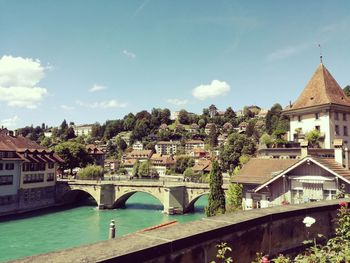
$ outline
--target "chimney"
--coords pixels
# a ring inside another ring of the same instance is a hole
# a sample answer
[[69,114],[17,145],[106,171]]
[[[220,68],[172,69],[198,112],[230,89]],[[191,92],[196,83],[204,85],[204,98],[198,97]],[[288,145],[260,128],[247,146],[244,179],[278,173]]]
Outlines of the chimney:
[[303,140],[300,144],[301,150],[301,158],[303,158],[307,156],[308,154],[308,142],[307,140]]
[[342,166],[344,166],[343,153],[343,140],[341,139],[334,139],[334,140],[333,144],[334,148],[335,161]]

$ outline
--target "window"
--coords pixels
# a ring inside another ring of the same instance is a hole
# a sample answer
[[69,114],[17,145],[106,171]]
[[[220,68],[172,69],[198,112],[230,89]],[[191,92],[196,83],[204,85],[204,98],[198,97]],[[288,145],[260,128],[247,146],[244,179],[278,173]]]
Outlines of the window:
[[298,122],[301,122],[301,116],[299,114],[298,118]]
[[335,135],[339,135],[339,126],[337,125],[335,125]]
[[335,112],[335,118],[334,116],[335,120],[339,120],[339,116],[338,112]]
[[0,185],[12,185],[13,183],[13,175],[1,175],[0,178]]
[[24,176],[23,182],[24,184],[33,183],[43,182],[44,180],[44,174],[28,174]]
[[319,133],[320,131],[320,126],[315,126],[315,131],[316,129]]
[[319,118],[319,113],[315,113],[315,119],[318,120]]
[[54,173],[48,173],[47,176],[47,181],[54,181]]
[[0,163],[0,170],[3,170],[3,163]]
[[344,126],[343,129],[343,134],[344,136],[348,136],[348,133],[347,126]]
[[13,170],[14,168],[14,163],[6,163],[5,165],[5,169],[8,170]]
[[49,164],[48,162],[48,169],[53,169],[54,167],[54,163],[50,162]]
[[336,190],[332,189],[328,190],[324,189],[323,192],[324,197],[322,197],[326,200],[331,200],[336,199]]
[[343,121],[346,121],[347,119],[347,114],[345,113],[343,113]]

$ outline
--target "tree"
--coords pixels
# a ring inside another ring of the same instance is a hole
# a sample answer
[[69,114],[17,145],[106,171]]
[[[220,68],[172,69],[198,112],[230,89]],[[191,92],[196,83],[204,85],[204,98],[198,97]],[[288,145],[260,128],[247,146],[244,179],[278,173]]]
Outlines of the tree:
[[235,183],[231,183],[229,186],[228,192],[227,205],[227,210],[231,212],[242,209],[242,194],[243,186],[240,184]]
[[134,141],[138,140],[142,141],[143,138],[149,135],[150,131],[149,126],[149,121],[146,119],[139,119],[141,120],[137,120],[134,128],[131,135],[131,140]]
[[188,112],[186,110],[182,109],[183,110],[180,110],[178,117],[178,119],[181,124],[189,124],[189,120],[190,120]]
[[78,171],[77,176],[78,179],[86,180],[90,180],[94,179],[94,180],[102,178],[104,173],[103,169],[101,166],[93,165],[89,165],[84,168]]
[[141,177],[148,177],[150,174],[150,163],[147,159],[147,161],[141,162],[140,167],[139,165],[138,176]]
[[256,149],[255,141],[251,138],[248,137],[244,134],[233,133],[229,135],[227,139],[227,143],[220,148],[220,154],[221,162],[223,169],[229,170],[229,169],[238,165],[239,165],[239,157],[242,155],[246,155],[250,156],[254,154]]
[[186,169],[194,166],[194,162],[193,158],[185,156],[182,156],[178,158],[177,157],[176,162],[174,168],[175,173],[182,174],[183,174]]
[[102,128],[100,124],[99,123],[95,123],[94,125],[93,123],[91,130],[91,134],[90,134],[92,138],[99,139],[103,136]]
[[216,128],[216,125],[211,125],[210,128],[208,138],[210,147],[213,148],[217,146],[218,142],[218,136]]
[[267,113],[265,122],[266,132],[271,135],[277,127],[281,114],[282,110],[282,106],[276,102]]
[[161,115],[161,121],[162,125],[163,123],[167,124],[167,125],[171,123],[171,122],[170,118],[171,114],[170,110],[167,108],[166,108],[162,110]]
[[228,122],[232,124],[233,125],[235,125],[236,114],[231,107],[228,107],[225,112],[224,114],[225,122]]
[[75,134],[73,127],[69,127],[64,133],[63,135],[65,140],[67,140],[72,139],[76,137]]
[[344,90],[345,95],[348,97],[350,97],[350,85],[346,85],[348,86],[344,87],[343,92]]
[[315,129],[311,131],[307,133],[306,134],[305,136],[311,148],[319,148],[320,139],[321,135],[319,131]]
[[188,169],[187,167],[183,174],[184,176],[184,178],[192,178],[194,176],[194,172],[193,172],[192,168],[188,167]]
[[52,143],[52,142],[51,138],[47,137],[44,137],[41,142],[40,145],[45,147],[48,148]]
[[136,177],[139,176],[139,170],[140,164],[138,160],[137,160],[134,165],[133,168],[132,173],[132,177]]
[[212,168],[210,174],[210,181],[209,183],[210,187],[210,191],[208,199],[208,205],[206,208],[206,214],[208,217],[220,214],[224,214],[225,212],[225,196],[224,191],[222,187],[223,183],[223,180],[221,170],[217,161],[212,162]]
[[134,115],[135,114],[130,113],[129,114],[125,116],[123,120],[124,120],[123,124],[124,130],[128,131],[132,131],[134,128],[134,124],[135,126],[136,119]]
[[84,145],[71,141],[67,141],[69,142],[64,142],[59,144],[55,146],[54,150],[64,161],[64,163],[60,166],[64,169],[70,169],[70,173],[72,174],[72,170],[77,167],[84,167],[88,164],[93,162],[92,158],[87,152],[84,146]]

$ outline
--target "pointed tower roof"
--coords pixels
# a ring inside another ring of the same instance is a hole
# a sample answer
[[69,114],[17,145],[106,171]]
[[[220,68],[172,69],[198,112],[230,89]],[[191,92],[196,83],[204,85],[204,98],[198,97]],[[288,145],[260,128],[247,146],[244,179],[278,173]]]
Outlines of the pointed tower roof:
[[337,82],[332,76],[324,65],[321,63],[316,70],[314,74],[309,82],[299,97],[292,105],[285,109],[285,111],[292,111],[300,109],[305,108],[324,105],[335,104],[345,106],[350,106],[350,100],[344,93],[342,89]]

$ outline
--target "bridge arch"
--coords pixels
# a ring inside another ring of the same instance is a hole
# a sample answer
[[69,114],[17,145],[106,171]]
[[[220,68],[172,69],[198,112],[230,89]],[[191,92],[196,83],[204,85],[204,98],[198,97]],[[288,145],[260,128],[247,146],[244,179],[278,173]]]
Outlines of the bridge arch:
[[164,209],[164,202],[160,195],[155,194],[149,191],[144,190],[140,189],[141,190],[137,189],[138,190],[134,190],[126,192],[118,196],[115,201],[112,207],[115,208],[124,208],[126,203],[128,199],[136,193],[145,193],[153,197],[159,201],[159,202],[163,207]]
[[87,190],[83,189],[69,189],[69,190],[65,192],[61,198],[61,201],[62,199],[63,203],[70,204],[83,200],[90,197],[91,198],[96,202],[96,205],[99,205],[99,201],[94,194]]
[[187,206],[185,207],[184,212],[186,213],[194,210],[194,205],[198,199],[202,197],[202,196],[209,195],[210,192],[208,191],[204,191],[204,192],[197,194],[190,199]]

